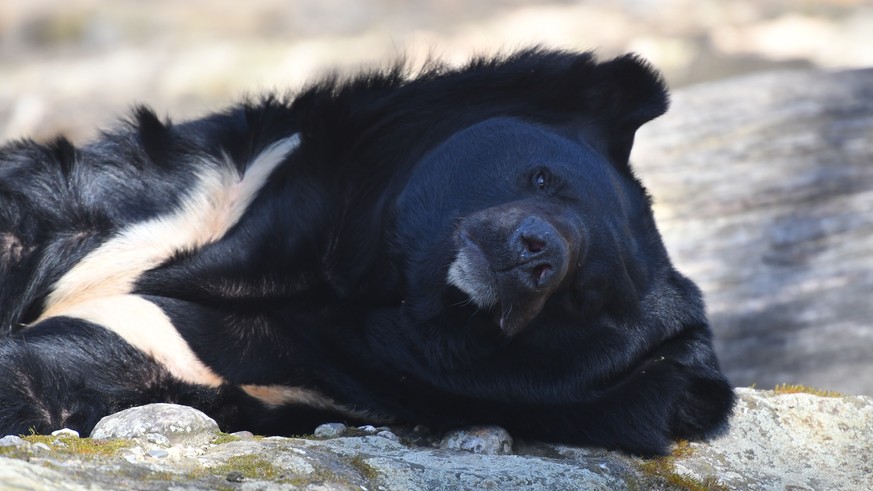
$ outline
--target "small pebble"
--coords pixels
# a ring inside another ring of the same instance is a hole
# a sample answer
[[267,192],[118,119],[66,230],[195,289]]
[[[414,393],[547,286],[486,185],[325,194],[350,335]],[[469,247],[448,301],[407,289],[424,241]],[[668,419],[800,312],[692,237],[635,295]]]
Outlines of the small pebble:
[[159,449],[152,449],[147,452],[149,456],[155,458],[160,459],[165,458],[169,456],[169,452],[165,450]]
[[249,431],[239,431],[229,434],[232,436],[237,437],[243,439],[249,439],[254,437],[253,433]]
[[165,435],[157,433],[149,433],[145,435],[147,441],[150,443],[162,446],[170,446],[171,444],[169,440]]
[[6,447],[13,446],[18,447],[27,445],[26,441],[19,437],[14,435],[8,435],[0,438],[0,447]]
[[123,458],[127,461],[134,464],[142,462],[145,455],[145,451],[140,447],[132,447],[124,454]]
[[385,430],[377,432],[377,436],[391,440],[397,442],[400,440],[398,436],[391,431]]
[[466,451],[478,454],[493,455],[502,455],[511,454],[513,442],[509,433],[503,428],[496,426],[476,426],[448,432],[441,441],[440,448]]
[[51,434],[52,436],[67,437],[79,438],[80,436],[78,432],[74,430],[68,428],[64,428],[52,432]]
[[46,444],[42,442],[38,442],[34,444],[33,443],[32,447],[34,450],[41,451],[45,451],[49,452],[52,450],[51,447]]
[[327,423],[318,426],[314,432],[314,436],[322,438],[333,438],[341,436],[345,432],[347,428],[344,424],[338,423]]
[[184,447],[180,449],[181,451],[181,456],[188,458],[195,458],[204,454],[204,450],[201,448]]
[[366,433],[371,434],[375,434],[378,432],[377,428],[371,425],[365,425],[363,426],[359,426],[358,429]]
[[245,478],[244,474],[238,471],[231,471],[231,472],[227,474],[226,479],[227,481],[237,483],[243,482]]

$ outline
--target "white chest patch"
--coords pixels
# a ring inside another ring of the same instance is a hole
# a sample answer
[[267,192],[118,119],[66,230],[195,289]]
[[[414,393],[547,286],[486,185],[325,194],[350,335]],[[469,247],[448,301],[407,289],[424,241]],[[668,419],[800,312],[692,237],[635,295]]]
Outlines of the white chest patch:
[[240,219],[278,165],[299,145],[300,136],[294,135],[274,143],[259,154],[247,167],[245,174],[241,178],[230,162],[206,162],[199,174],[199,181],[174,212],[126,228],[87,255],[57,282],[46,300],[45,309],[34,324],[51,317],[64,316],[77,318],[98,324],[122,336],[128,343],[153,356],[166,366],[173,375],[185,381],[213,386],[221,383],[221,379],[199,360],[160,308],[140,297],[130,294],[137,279],[145,272],[159,265],[178,251],[193,250],[221,239]]

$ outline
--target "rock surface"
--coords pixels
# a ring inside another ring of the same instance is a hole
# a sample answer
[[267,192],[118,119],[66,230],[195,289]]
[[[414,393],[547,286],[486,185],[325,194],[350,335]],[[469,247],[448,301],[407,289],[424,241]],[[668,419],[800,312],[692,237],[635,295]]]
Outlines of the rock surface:
[[721,363],[734,385],[768,388],[780,383],[804,384],[848,393],[873,395],[873,229],[873,69],[836,72],[808,71],[777,72],[711,83],[675,91],[670,112],[640,129],[632,157],[638,172],[654,197],[656,218],[666,244],[679,270],[693,278],[704,291]]
[[512,454],[513,440],[510,434],[504,428],[492,426],[477,426],[469,428],[450,431],[445,435],[440,443],[440,448],[451,450],[462,450],[478,454],[495,455]]
[[155,403],[119,412],[98,422],[91,434],[93,439],[124,438],[142,438],[162,444],[185,443],[192,445],[209,442],[219,430],[216,422],[199,411],[192,411],[183,406],[163,403]]
[[836,489],[873,489],[873,399],[859,396],[831,397],[818,397],[806,394],[786,394],[775,397],[765,392],[743,390],[729,434],[710,444],[690,444],[692,455],[687,459],[676,459],[676,472],[703,478],[715,471],[719,481],[731,489],[811,489],[815,490]]
[[[148,433],[121,440],[80,439],[70,436],[26,437],[21,441],[6,439],[8,446],[0,446],[0,481],[5,489],[34,490],[184,489],[335,490],[447,490],[466,489],[535,490],[712,489],[761,490],[778,489],[811,490],[835,489],[865,491],[873,488],[873,398],[860,396],[823,397],[807,394],[781,394],[739,388],[740,399],[729,432],[708,443],[680,443],[672,456],[648,461],[609,451],[529,442],[516,442],[511,453],[492,456],[461,445],[459,449],[440,448],[439,437],[406,428],[392,428],[399,438],[395,440],[352,429],[346,431],[357,435],[323,439],[235,436],[211,432],[209,442],[172,438],[175,431],[152,407],[135,408],[104,419],[103,427],[121,427],[123,421],[166,433],[163,440]],[[481,428],[452,432],[452,438],[472,440],[503,435],[498,428]],[[186,421],[203,421],[205,416],[191,408],[172,406],[174,416]]]

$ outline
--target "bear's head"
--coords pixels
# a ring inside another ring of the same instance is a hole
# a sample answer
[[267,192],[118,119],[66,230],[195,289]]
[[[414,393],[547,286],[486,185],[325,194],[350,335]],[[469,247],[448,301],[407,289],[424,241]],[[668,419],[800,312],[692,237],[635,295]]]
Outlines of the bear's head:
[[637,310],[639,296],[649,289],[654,277],[671,267],[653,220],[648,195],[630,169],[628,159],[636,128],[667,110],[667,95],[662,80],[644,63],[631,55],[605,63],[568,69],[560,83],[531,88],[545,92],[540,101],[518,108],[509,104],[507,111],[481,111],[484,117],[456,129],[417,160],[395,207],[395,230],[408,259],[405,267],[407,290],[425,306],[418,314],[424,317],[459,308],[471,308],[509,339],[536,326],[538,319],[562,317],[581,325],[606,309]]
[[670,437],[701,436],[725,419],[734,397],[719,371],[699,290],[673,268],[656,227],[649,197],[627,162],[636,130],[667,110],[665,83],[648,65],[632,55],[598,63],[591,54],[532,49],[506,57],[480,59],[457,69],[436,68],[411,78],[402,70],[362,78],[332,89],[322,105],[310,105],[306,119],[325,117],[324,131],[306,132],[297,158],[299,163],[322,162],[325,153],[335,165],[314,167],[312,174],[337,173],[343,178],[324,191],[332,196],[329,241],[317,249],[337,302],[331,324],[311,330],[346,348],[331,354],[342,367],[354,367],[352,377],[328,371],[324,377],[341,379],[343,390],[356,386],[383,413],[439,428],[471,424],[503,424],[517,435],[630,449],[644,453],[663,452]]

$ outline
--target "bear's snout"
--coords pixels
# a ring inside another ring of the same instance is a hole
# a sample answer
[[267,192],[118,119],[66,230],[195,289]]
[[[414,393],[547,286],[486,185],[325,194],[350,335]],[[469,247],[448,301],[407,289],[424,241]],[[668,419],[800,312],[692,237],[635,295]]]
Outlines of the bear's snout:
[[[517,263],[512,269],[518,268],[521,275],[530,288],[535,289],[548,288],[554,280],[560,281],[559,274],[566,262],[567,252],[567,245],[556,229],[545,220],[537,216],[530,216],[523,219],[509,239],[508,251],[517,250]],[[507,258],[512,261],[513,257]]]
[[448,282],[462,290],[481,308],[493,309],[497,322],[504,333],[510,336],[519,332],[537,316],[550,296],[565,281],[572,262],[574,240],[564,230],[571,229],[540,209],[516,205],[491,208],[477,212],[463,219],[458,226],[455,243],[458,248],[456,258],[449,268]]

